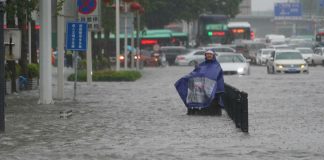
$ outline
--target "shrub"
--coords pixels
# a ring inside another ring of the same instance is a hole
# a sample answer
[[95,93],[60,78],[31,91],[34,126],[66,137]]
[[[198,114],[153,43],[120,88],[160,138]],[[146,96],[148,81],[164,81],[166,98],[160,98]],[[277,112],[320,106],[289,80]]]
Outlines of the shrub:
[[22,73],[22,69],[20,65],[18,64],[14,65],[17,67],[15,68],[17,77],[19,77]]
[[[92,74],[93,81],[134,81],[140,78],[141,78],[141,73],[137,71],[118,71],[104,70],[100,70],[102,71],[97,71]],[[78,81],[85,81],[87,80],[87,76],[86,71],[79,71],[78,74]],[[75,74],[71,74],[68,78],[69,81],[74,81]]]
[[78,69],[82,70],[86,70],[87,68],[87,61],[85,60],[80,60],[78,64]]
[[[77,78],[78,81],[86,81],[87,79],[87,75],[86,70],[80,70],[82,71],[78,71]],[[68,81],[74,81],[75,77],[75,74],[74,73],[68,76]]]
[[30,63],[32,64],[28,64],[27,67],[28,77],[30,78],[39,77],[39,68],[38,64]]

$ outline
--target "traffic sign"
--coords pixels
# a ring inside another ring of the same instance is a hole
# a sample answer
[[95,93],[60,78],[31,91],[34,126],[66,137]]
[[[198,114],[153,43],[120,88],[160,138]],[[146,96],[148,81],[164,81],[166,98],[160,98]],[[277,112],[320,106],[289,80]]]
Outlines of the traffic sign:
[[97,5],[97,0],[78,0],[77,3],[78,8],[78,12],[82,14],[89,14],[93,12],[95,9],[96,11]]
[[302,15],[302,7],[301,3],[276,3],[274,7],[275,16],[278,17],[301,17]]
[[87,38],[88,26],[86,22],[69,22],[67,23],[66,44],[66,50],[82,51],[86,51],[87,49]]
[[324,0],[320,0],[320,6],[323,7],[324,7]]

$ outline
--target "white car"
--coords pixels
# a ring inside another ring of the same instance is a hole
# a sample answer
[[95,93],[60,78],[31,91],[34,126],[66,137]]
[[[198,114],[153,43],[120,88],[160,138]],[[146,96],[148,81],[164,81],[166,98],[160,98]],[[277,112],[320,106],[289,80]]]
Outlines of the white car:
[[240,53],[221,53],[223,54],[219,54],[216,58],[217,60],[220,64],[223,71],[224,75],[234,74],[243,75],[249,75],[250,73],[250,66],[249,62],[247,62],[246,58]]
[[261,48],[263,49],[259,49],[256,56],[256,64],[261,65],[265,65],[270,57],[272,51],[274,51],[274,49],[266,48]]
[[204,50],[191,50],[191,51],[185,54],[183,54],[176,56],[175,60],[175,64],[177,65],[184,66],[193,66],[198,64],[204,61],[205,59],[205,55],[204,55],[206,51]]
[[218,45],[220,46],[213,46],[205,47],[201,47],[198,49],[207,50],[211,50],[217,54],[218,53],[228,52],[232,52],[235,53],[236,51],[235,49],[228,46]]
[[309,73],[308,66],[308,65],[304,59],[301,54],[298,50],[277,50],[272,52],[268,62],[267,65],[267,72],[268,74],[273,73],[271,74],[280,73]]
[[318,47],[314,49],[314,54],[311,60],[311,64],[314,65],[320,64],[318,65],[324,65],[324,48],[322,47]]

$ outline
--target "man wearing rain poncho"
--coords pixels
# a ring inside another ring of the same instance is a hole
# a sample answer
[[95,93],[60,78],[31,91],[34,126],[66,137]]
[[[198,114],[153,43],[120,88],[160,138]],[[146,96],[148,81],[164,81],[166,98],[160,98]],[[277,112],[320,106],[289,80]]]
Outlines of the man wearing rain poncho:
[[188,115],[198,114],[215,115],[221,115],[221,108],[223,108],[223,103],[221,95],[224,91],[224,85],[223,72],[220,64],[217,62],[214,51],[209,50],[205,52],[205,61],[199,64],[192,72],[185,76],[179,79],[175,84],[175,86],[182,100],[188,109]]

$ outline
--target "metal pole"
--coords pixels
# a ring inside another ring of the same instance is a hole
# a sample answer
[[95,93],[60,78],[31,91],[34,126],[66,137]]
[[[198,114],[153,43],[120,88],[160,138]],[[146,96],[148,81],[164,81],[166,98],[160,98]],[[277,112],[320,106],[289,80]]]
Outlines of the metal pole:
[[31,22],[28,22],[28,50],[29,54],[28,55],[28,63],[31,64],[31,53],[32,55],[31,50]]
[[63,100],[64,96],[64,56],[65,52],[64,48],[65,28],[64,7],[64,5],[63,3],[61,14],[57,16],[57,53],[58,57],[57,72],[58,75],[57,80],[57,98],[61,100]]
[[5,72],[4,61],[5,61],[4,42],[4,32],[3,28],[4,20],[4,1],[0,1],[0,133],[5,131],[5,113],[4,109],[5,101],[5,75],[4,77]]
[[91,85],[92,81],[92,46],[91,31],[88,31],[87,35],[88,34],[87,38],[88,36],[87,40],[88,38],[87,46],[88,44],[87,49],[87,58],[86,56],[87,60],[87,84],[90,85]]
[[[136,30],[137,38],[137,48],[136,52],[137,50],[137,55],[140,55],[140,39],[139,35],[140,29],[140,16],[139,11],[136,12],[137,20],[137,32]],[[139,70],[139,59],[136,59],[136,69]]]
[[75,50],[73,54],[74,56],[74,67],[75,71],[74,86],[74,95],[73,99],[75,102],[76,98],[76,94],[77,86],[77,82],[78,68],[78,52],[76,51]]
[[52,6],[51,1],[45,0],[41,0],[40,3],[40,26],[41,24],[40,33],[40,97],[39,104],[50,104],[53,102],[52,97],[52,70],[51,65],[52,37],[51,35],[52,31],[51,26],[52,28],[51,4]]
[[127,45],[128,38],[127,27],[127,2],[124,2],[124,19],[125,17],[124,21],[125,25],[124,23],[124,57],[125,57],[124,61],[125,59],[124,64],[124,68],[127,69],[128,65],[127,67],[128,63],[127,47],[128,43]]
[[[132,47],[131,54],[131,64],[130,68],[133,69],[134,67],[134,29],[133,31],[134,26],[131,31],[131,49]],[[136,57],[139,58],[139,56]]]
[[120,69],[120,63],[119,59],[120,53],[119,54],[120,50],[120,4],[119,0],[116,0],[116,71],[119,71]]

